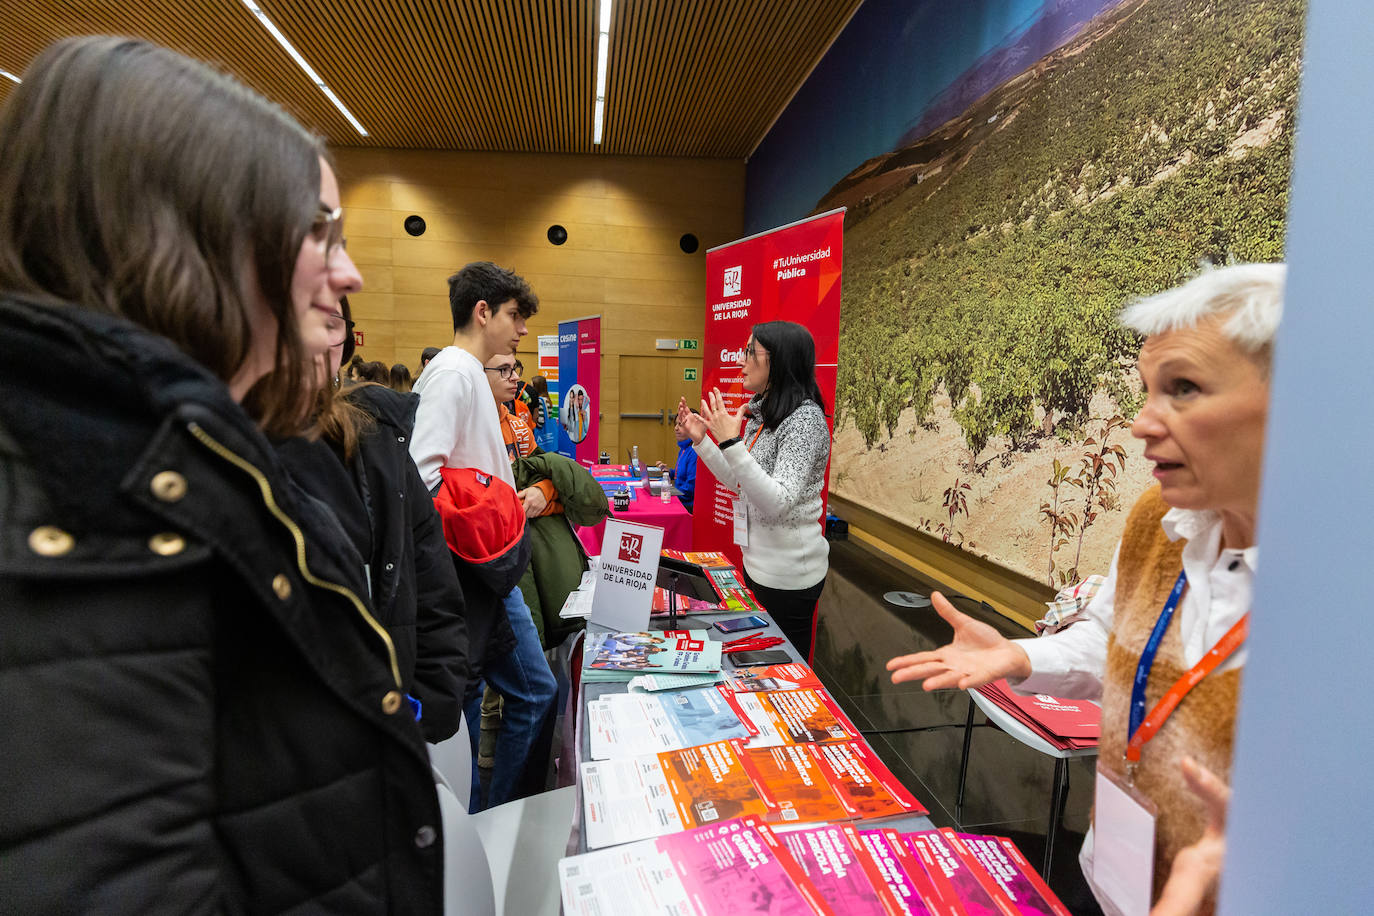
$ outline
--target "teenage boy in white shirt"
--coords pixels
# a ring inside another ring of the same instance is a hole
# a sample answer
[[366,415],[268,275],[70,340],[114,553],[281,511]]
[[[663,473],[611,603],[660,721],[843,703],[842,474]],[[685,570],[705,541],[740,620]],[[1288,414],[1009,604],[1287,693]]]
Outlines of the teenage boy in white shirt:
[[[522,277],[489,262],[473,262],[449,278],[454,341],[430,361],[413,389],[420,397],[409,451],[427,488],[437,492],[443,467],[475,468],[514,485],[513,473],[483,365],[495,355],[513,353],[527,331],[526,320],[538,310],[538,300]],[[547,749],[537,746],[548,738],[557,686],[539,642],[530,611],[517,586],[502,601],[517,643],[515,651],[486,666],[482,677],[504,697],[504,709],[487,804],[494,806],[514,798],[527,764],[542,775]],[[480,718],[481,684],[470,686],[465,712],[476,758]],[[471,813],[481,809],[476,767],[474,771]]]

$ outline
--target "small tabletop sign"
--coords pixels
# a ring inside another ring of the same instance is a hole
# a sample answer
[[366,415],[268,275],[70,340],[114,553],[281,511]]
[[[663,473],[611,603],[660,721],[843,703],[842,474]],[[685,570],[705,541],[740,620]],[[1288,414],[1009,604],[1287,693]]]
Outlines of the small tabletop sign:
[[608,518],[605,526],[600,563],[589,621],[621,633],[647,631],[664,533],[664,528]]

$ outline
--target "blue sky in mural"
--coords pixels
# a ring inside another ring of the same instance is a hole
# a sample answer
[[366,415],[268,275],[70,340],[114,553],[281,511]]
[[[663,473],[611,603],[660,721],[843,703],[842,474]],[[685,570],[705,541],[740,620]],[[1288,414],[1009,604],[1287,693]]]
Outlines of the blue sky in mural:
[[745,227],[748,234],[796,220],[807,214],[834,184],[866,159],[893,149],[906,131],[915,126],[932,100],[985,53],[1022,35],[1046,10],[1066,4],[1060,0],[867,0],[752,156],[747,167]]

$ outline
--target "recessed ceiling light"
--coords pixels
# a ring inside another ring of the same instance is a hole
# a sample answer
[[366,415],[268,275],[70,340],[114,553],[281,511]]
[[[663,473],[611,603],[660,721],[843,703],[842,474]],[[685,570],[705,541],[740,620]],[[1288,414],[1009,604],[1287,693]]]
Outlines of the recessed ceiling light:
[[346,108],[338,97],[323,81],[317,73],[253,0],[243,0],[245,5],[316,86],[344,116],[360,135],[366,137],[368,133],[350,111]]
[[596,96],[594,110],[593,141],[594,145],[601,145],[603,135],[609,39],[609,32],[612,9],[612,0],[600,0],[596,88]]

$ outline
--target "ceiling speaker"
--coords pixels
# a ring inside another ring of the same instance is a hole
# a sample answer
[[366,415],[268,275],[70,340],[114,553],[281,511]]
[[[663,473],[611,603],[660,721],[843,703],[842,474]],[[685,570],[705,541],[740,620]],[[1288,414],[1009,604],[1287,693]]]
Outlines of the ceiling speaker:
[[568,238],[568,232],[562,225],[554,224],[549,227],[546,234],[549,242],[556,246],[564,245]]
[[682,235],[679,241],[680,248],[684,253],[693,254],[698,250],[699,242],[698,238],[692,233],[687,233]]
[[404,221],[403,225],[406,232],[412,236],[417,237],[423,234],[426,230],[426,223],[424,219],[418,215],[410,215]]

